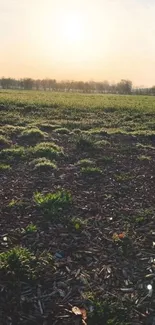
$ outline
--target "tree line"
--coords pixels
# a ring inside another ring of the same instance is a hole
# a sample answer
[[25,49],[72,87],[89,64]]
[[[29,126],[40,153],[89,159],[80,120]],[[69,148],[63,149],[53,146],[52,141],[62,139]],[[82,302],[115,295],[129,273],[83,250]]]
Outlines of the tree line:
[[92,93],[96,93],[129,94],[140,94],[155,95],[155,86],[148,88],[138,88],[134,89],[131,81],[126,79],[122,79],[119,83],[110,83],[106,80],[101,82],[90,81],[86,82],[82,81],[68,81],[70,80],[62,81],[58,81],[54,79],[39,79],[25,78],[21,79],[9,78],[2,77],[0,80],[0,89],[12,89],[29,90],[33,90],[56,91],[75,92]]

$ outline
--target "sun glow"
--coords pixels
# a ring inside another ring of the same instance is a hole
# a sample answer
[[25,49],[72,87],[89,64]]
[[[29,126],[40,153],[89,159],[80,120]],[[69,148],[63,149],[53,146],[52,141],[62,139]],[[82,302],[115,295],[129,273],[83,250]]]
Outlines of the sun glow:
[[64,15],[60,15],[60,21],[61,23],[60,30],[62,34],[62,38],[64,38],[64,40],[69,42],[76,43],[82,41],[87,35],[86,26],[84,20],[84,18],[79,14],[75,12],[69,12]]

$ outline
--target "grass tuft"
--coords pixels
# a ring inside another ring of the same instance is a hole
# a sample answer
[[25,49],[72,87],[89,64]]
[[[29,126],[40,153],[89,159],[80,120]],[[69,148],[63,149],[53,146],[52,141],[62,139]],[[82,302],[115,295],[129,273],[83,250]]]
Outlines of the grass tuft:
[[64,210],[70,206],[72,202],[72,197],[70,192],[63,190],[59,190],[58,192],[52,193],[43,194],[39,192],[35,193],[34,196],[34,200],[38,207],[44,210],[45,213],[47,213],[48,217],[54,218],[54,219],[61,215]]
[[56,128],[55,131],[56,133],[61,134],[69,134],[70,132],[70,130],[66,128]]
[[11,168],[11,166],[7,164],[0,164],[0,171],[4,171],[12,169]]
[[86,175],[91,176],[95,176],[102,175],[103,173],[101,169],[97,167],[83,167],[82,166],[81,171],[82,174],[88,176]]
[[1,135],[0,136],[0,149],[9,147],[11,144],[11,143],[5,136]]
[[44,140],[45,136],[45,133],[40,130],[37,128],[29,128],[31,129],[27,129],[22,132],[20,136],[20,139],[26,141],[33,143],[40,142],[38,141]]
[[48,159],[55,159],[63,155],[63,149],[54,143],[52,142],[43,142],[30,149],[31,153],[36,157],[44,157]]
[[56,164],[55,163],[50,161],[49,159],[45,158],[38,158],[34,159],[34,160],[30,162],[30,166],[33,166],[33,169],[36,170],[42,171],[51,170],[56,170],[57,168]]

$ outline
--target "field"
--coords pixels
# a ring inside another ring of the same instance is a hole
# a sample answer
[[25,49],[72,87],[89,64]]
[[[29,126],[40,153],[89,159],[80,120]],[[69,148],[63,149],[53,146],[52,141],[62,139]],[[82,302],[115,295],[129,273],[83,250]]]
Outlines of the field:
[[155,173],[155,97],[135,96],[93,95],[26,91],[0,91],[0,182],[1,186],[0,199],[1,210],[0,229],[0,325],[48,325],[73,324],[104,325],[155,324]]

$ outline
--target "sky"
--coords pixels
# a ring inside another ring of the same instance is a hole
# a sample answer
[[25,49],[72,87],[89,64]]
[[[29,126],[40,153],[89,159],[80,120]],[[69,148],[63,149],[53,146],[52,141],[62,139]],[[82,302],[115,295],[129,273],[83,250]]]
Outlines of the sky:
[[128,79],[132,80],[135,86],[150,86],[155,85],[155,0],[0,0],[0,76],[20,78],[24,77],[39,78],[54,78],[58,80],[88,80],[117,82],[121,79]]

